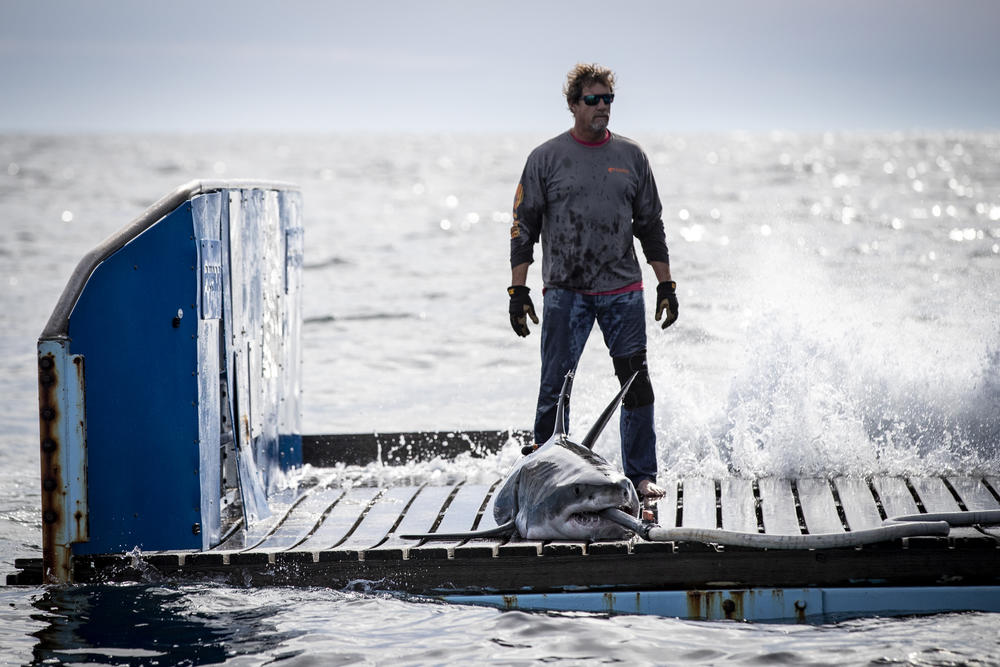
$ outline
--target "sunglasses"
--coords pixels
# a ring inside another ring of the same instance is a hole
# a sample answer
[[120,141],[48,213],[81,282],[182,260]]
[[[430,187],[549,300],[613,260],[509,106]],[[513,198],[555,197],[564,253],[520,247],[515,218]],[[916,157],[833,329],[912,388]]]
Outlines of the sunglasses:
[[595,94],[583,95],[580,99],[588,106],[596,106],[601,99],[605,104],[610,105],[613,101],[615,96],[612,92],[608,94]]

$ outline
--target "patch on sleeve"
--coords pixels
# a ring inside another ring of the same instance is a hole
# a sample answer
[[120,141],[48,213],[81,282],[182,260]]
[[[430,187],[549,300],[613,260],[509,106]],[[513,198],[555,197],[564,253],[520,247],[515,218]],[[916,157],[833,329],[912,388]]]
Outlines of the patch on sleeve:
[[518,212],[519,207],[523,201],[523,187],[521,183],[518,183],[513,206],[513,224],[511,228],[511,239],[519,238],[520,234]]

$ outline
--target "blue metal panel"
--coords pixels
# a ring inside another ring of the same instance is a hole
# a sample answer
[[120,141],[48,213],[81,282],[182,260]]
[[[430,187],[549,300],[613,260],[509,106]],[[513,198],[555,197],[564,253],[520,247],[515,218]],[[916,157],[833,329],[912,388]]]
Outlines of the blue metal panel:
[[230,502],[233,485],[222,480],[222,432],[236,436],[242,496],[250,519],[269,515],[264,485],[285,461],[300,461],[298,349],[301,317],[298,289],[301,266],[300,195],[283,184],[194,181],[161,199],[141,216],[92,250],[80,261],[39,339],[39,365],[45,568],[58,581],[70,579],[69,554],[113,553],[133,549],[184,549],[213,546],[219,540],[221,494]]
[[936,612],[971,611],[1000,612],[1000,587],[983,586],[953,587],[850,588],[824,590],[824,613],[829,616],[886,615],[903,615]]
[[146,230],[96,267],[72,312],[68,328],[72,352],[85,357],[90,542],[75,545],[74,553],[108,553],[132,550],[200,548],[201,485],[199,479],[198,365],[197,248],[193,236],[191,206],[186,203]]
[[594,592],[504,595],[451,595],[440,598],[447,602],[490,606],[506,610],[547,611],[578,611],[621,614],[645,614],[701,620],[806,621],[820,622],[833,619],[870,615],[900,615],[964,611],[1000,612],[1000,587],[901,587],[774,589],[745,589],[698,591],[647,591],[622,593],[614,592],[600,593]]

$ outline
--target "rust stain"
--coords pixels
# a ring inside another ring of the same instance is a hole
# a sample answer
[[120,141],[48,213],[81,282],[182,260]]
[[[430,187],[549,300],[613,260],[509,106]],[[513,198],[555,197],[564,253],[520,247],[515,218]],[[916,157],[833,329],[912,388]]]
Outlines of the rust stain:
[[687,608],[688,612],[688,618],[705,618],[705,611],[704,606],[705,602],[704,597],[701,591],[688,591],[686,595]]
[[687,591],[687,601],[688,617],[707,620],[716,619],[743,620],[745,616],[745,602],[747,591],[739,590],[724,591],[711,590],[707,591]]
[[729,591],[729,597],[721,601],[721,607],[726,619],[733,620],[741,620],[745,618],[745,597],[746,591],[741,590]]
[[795,600],[794,605],[796,620],[799,623],[806,623],[806,614],[807,602],[804,600]]
[[65,517],[60,515],[63,504],[64,482],[59,462],[59,408],[57,395],[60,380],[53,353],[47,353],[39,356],[38,367],[40,441],[41,491],[43,546],[43,571],[47,580],[68,581],[70,573],[67,553],[68,545],[57,544]]

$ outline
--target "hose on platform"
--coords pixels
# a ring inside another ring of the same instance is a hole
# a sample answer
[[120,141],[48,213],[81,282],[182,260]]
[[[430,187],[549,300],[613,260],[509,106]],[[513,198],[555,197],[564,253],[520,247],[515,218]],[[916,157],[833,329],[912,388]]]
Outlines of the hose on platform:
[[[898,523],[875,528],[841,533],[831,533],[804,535],[779,535],[701,528],[666,528],[653,524],[645,524],[628,514],[616,509],[608,509],[600,512],[603,517],[627,528],[648,541],[661,542],[688,541],[754,548],[795,550],[844,548],[894,540],[906,537],[925,536],[947,536],[950,531],[949,522],[944,520],[902,520],[898,517],[894,518]],[[918,515],[924,519],[930,515],[926,515]]]
[[995,525],[1000,524],[1000,510],[983,510],[979,511],[966,511],[939,513],[927,513],[896,516],[888,518],[883,521],[884,527],[902,523],[929,521],[944,521],[953,527],[958,527],[980,525]]

